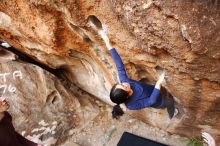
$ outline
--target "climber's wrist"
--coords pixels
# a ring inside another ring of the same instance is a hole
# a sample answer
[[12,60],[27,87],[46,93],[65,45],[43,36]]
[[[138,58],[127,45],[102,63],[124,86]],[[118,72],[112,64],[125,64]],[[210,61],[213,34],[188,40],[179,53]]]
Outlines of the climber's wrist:
[[157,81],[156,85],[155,83],[155,88],[160,90],[161,86],[161,82],[159,81]]
[[110,43],[106,43],[106,46],[108,50],[111,50],[113,48],[111,44]]

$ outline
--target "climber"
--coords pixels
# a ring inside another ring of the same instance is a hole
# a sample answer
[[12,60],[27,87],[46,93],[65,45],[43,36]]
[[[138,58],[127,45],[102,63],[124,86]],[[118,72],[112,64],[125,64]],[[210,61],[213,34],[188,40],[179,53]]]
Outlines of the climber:
[[99,28],[98,32],[104,41],[106,46],[108,49],[115,63],[117,68],[120,81],[120,83],[114,85],[111,90],[110,93],[110,98],[112,102],[116,103],[117,104],[113,107],[112,116],[112,117],[117,119],[125,113],[123,111],[119,104],[126,105],[123,107],[125,107],[131,110],[137,110],[142,109],[146,107],[161,108],[167,108],[167,110],[170,120],[174,115],[175,110],[174,105],[174,101],[172,96],[168,93],[165,99],[160,92],[161,85],[164,80],[165,74],[164,72],[161,74],[155,86],[144,83],[139,82],[128,78],[122,61],[120,57],[115,48],[112,47],[106,34],[102,29],[100,30]]
[[28,140],[15,131],[15,129],[12,123],[12,118],[10,114],[7,111],[9,107],[9,103],[4,99],[6,98],[0,97],[0,146],[41,146],[43,145],[39,145],[33,142]]

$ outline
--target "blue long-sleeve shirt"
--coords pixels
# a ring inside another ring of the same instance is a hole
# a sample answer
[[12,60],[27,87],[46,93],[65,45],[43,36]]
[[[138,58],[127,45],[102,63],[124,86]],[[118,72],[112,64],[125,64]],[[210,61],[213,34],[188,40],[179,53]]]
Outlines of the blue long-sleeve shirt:
[[162,105],[163,101],[163,99],[160,93],[160,90],[156,89],[153,85],[151,85],[144,83],[139,82],[128,78],[125,70],[124,65],[120,57],[115,48],[113,48],[109,51],[116,65],[118,72],[119,78],[121,83],[125,82],[129,83],[133,91],[133,93],[125,103],[126,107],[131,110],[135,110],[142,109],[146,107],[151,107],[158,108]]

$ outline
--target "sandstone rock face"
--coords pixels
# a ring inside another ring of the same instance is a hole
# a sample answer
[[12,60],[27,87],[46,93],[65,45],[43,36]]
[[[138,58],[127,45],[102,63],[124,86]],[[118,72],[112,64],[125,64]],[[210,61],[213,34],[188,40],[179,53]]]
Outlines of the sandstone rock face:
[[86,1],[64,0],[60,1],[44,0],[3,0],[0,4],[0,37],[22,52],[30,56],[37,61],[50,67],[56,69],[63,69],[68,79],[82,89],[104,101],[109,103],[109,99],[108,95],[112,84],[117,81],[114,64],[96,31],[91,28],[88,22],[90,20],[98,24],[97,19],[102,23],[102,29],[106,30],[111,41],[117,49],[123,60],[129,76],[133,79],[147,81],[154,83],[157,78],[157,70],[163,68],[166,72],[166,89],[174,95],[179,109],[179,114],[173,119],[169,121],[165,110],[146,109],[139,111],[128,112],[146,122],[171,132],[189,136],[199,135],[200,131],[204,130],[216,136],[219,141],[220,129],[220,74],[220,28],[219,1],[177,1],[169,0],[165,1],[159,0],[138,0],[134,1],[130,0],[114,0],[110,1],[106,0],[94,0]]
[[[65,85],[54,76],[41,68],[40,67],[22,62],[13,61],[9,61],[7,56],[11,53],[4,51],[6,50],[1,49],[0,52],[4,52],[5,56],[1,56],[2,61],[0,64],[0,84],[1,96],[6,97],[6,100],[10,103],[10,108],[9,112],[12,114],[14,125],[17,131],[21,132],[25,136],[30,139],[36,142],[51,143],[55,143],[57,139],[61,139],[68,134],[65,130],[77,130],[86,124],[86,122],[95,117],[99,111],[97,107],[88,100],[88,97],[79,94],[79,95],[72,93],[75,90],[74,87]],[[85,98],[83,99],[77,99],[76,97]],[[2,59],[5,58],[5,61]]]

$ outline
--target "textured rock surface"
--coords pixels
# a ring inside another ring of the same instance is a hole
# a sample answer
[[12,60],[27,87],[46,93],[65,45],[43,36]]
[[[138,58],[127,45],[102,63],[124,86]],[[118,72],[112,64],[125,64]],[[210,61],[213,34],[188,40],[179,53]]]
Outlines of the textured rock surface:
[[204,130],[216,136],[216,139],[220,140],[220,107],[220,77],[219,73],[220,67],[220,28],[219,1],[185,1],[139,0],[135,1],[129,0],[112,1],[102,0],[80,1],[64,0],[60,1],[44,0],[10,0],[12,1],[3,0],[0,4],[0,37],[22,52],[31,56],[36,60],[53,68],[61,68],[66,71],[66,75],[71,81],[84,90],[107,102],[110,85],[116,81],[116,73],[114,65],[97,33],[90,28],[88,24],[88,18],[92,18],[96,17],[103,23],[103,29],[107,30],[110,39],[121,55],[128,71],[129,76],[134,79],[155,82],[157,76],[156,69],[163,68],[167,74],[167,82],[166,87],[176,98],[179,109],[179,114],[172,120],[167,119],[166,110],[161,110],[147,109],[136,112],[128,112],[146,122],[158,127],[165,129],[170,132],[190,136],[199,135],[200,130]]
[[[62,138],[67,135],[67,130],[71,129],[76,131],[85,126],[87,122],[94,118],[99,112],[97,106],[90,101],[86,95],[80,94],[78,91],[78,95],[72,92],[76,92],[75,87],[66,85],[64,86],[55,76],[40,68],[40,67],[25,63],[24,62],[10,61],[5,56],[6,62],[0,62],[0,84],[1,96],[7,97],[6,99],[10,104],[10,108],[9,112],[12,113],[13,121],[15,126],[17,130],[29,138],[37,142],[42,142],[38,140],[42,140],[44,143],[49,140],[56,142],[57,139]],[[6,52],[3,54],[10,54],[1,49],[1,52]],[[77,99],[76,97],[84,98],[82,99]],[[3,56],[0,57],[2,59]]]

